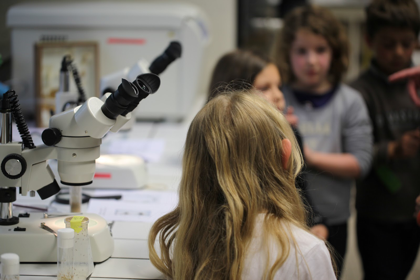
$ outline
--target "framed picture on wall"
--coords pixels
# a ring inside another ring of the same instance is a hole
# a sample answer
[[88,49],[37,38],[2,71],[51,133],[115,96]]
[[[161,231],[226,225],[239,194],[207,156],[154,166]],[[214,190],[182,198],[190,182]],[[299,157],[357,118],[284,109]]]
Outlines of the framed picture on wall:
[[[73,64],[78,71],[83,89],[87,98],[94,96],[99,96],[99,51],[97,42],[70,42],[41,42],[35,44],[35,65],[36,119],[36,125],[39,127],[48,127],[50,117],[55,113],[55,94],[59,91],[60,70],[63,57],[67,55],[71,57]],[[70,92],[78,92],[72,72],[69,67]]]

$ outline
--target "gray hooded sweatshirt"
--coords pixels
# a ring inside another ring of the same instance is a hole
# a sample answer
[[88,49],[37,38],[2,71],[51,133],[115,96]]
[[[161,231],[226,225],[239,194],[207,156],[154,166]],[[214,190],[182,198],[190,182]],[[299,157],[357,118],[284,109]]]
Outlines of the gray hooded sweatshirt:
[[[361,170],[361,176],[365,176],[369,171],[372,155],[372,130],[366,106],[359,93],[344,84],[340,84],[336,88],[328,102],[320,107],[315,107],[309,103],[304,104],[296,96],[292,89],[286,86],[282,89],[288,106],[293,106],[295,113],[299,119],[298,128],[302,135],[304,145],[315,151],[325,153],[350,153],[356,158]],[[327,225],[338,225],[346,222],[350,215],[350,191],[355,179],[337,177],[323,171],[308,168],[307,178],[308,182],[308,193],[313,203],[324,218]]]

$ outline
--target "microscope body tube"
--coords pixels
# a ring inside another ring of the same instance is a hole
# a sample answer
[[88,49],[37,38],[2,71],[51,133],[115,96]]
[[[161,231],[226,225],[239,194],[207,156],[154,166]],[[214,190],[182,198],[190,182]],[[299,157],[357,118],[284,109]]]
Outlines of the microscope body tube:
[[[51,117],[49,127],[52,128],[56,128],[60,130],[63,137],[91,137],[97,139],[101,139],[111,128],[115,124],[115,120],[110,119],[102,113],[101,108],[104,102],[97,97],[90,98],[82,105],[72,109]],[[61,142],[55,146],[63,146]]]
[[65,148],[57,148],[57,164],[61,182],[64,184],[72,186],[79,186],[86,185],[92,183],[93,178],[95,171],[95,161],[100,155],[100,146],[85,149]]
[[83,129],[88,136],[99,139],[103,138],[109,131],[115,123],[115,119],[110,119],[102,112],[101,108],[104,103],[98,98],[89,98],[81,107],[74,116],[75,121],[79,127]]
[[116,121],[104,117],[101,108],[103,102],[97,98],[89,98],[83,105],[54,116],[50,121],[50,128],[60,129],[61,139],[55,145],[57,154],[58,172],[62,183],[70,186],[70,196],[71,212],[80,212],[82,203],[81,190],[81,186],[91,184],[95,173],[95,161],[100,155],[100,149],[101,139],[109,130]]
[[83,105],[53,116],[50,120],[50,128],[55,128],[60,130],[62,137],[60,141],[55,146],[58,163],[58,171],[62,183],[67,185],[76,186],[86,185],[91,183],[95,172],[95,161],[100,155],[100,146],[103,138],[117,123],[119,128],[129,120],[130,116],[118,116],[117,119],[111,119],[103,114],[101,107],[105,104],[100,98],[92,97],[87,100]]

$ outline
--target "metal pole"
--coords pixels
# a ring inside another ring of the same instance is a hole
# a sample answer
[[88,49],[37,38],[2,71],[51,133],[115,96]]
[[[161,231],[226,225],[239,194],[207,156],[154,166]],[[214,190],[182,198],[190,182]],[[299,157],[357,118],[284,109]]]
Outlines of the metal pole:
[[1,130],[0,143],[2,144],[6,144],[12,142],[12,116],[10,112],[4,112],[6,113],[2,113],[2,123]]
[[0,203],[0,218],[4,220],[7,220],[12,218],[13,216],[12,203]]
[[[10,110],[6,110],[8,111],[2,112],[2,123],[1,130],[0,143],[2,144],[6,144],[12,142],[12,115]],[[13,210],[12,203],[10,202],[3,202],[1,203],[0,204],[0,218],[6,220],[11,219],[13,216]],[[6,188],[8,187],[2,186],[0,187],[2,188]]]

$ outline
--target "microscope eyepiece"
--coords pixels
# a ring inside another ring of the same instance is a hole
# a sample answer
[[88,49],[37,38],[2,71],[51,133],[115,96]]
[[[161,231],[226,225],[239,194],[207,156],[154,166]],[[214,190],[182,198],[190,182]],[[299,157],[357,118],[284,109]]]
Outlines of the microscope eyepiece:
[[116,119],[116,117],[126,111],[127,107],[135,100],[139,98],[139,89],[135,84],[131,83],[124,79],[123,78],[121,83],[116,91],[108,97],[104,103],[101,108],[102,112],[110,119]]
[[139,91],[139,95],[137,99],[133,101],[121,115],[125,116],[127,114],[135,109],[141,101],[149,95],[154,93],[159,89],[160,85],[160,78],[156,75],[151,73],[147,73],[145,74],[139,75],[133,83],[137,88]]
[[146,98],[149,94],[153,94],[154,93],[159,89],[160,85],[160,78],[156,75],[152,73],[145,73],[147,74],[142,74],[138,76],[137,77],[133,84],[135,84],[140,92],[139,93],[139,97],[142,99]]
[[180,43],[176,41],[172,41],[169,45],[165,50],[164,53],[159,56],[151,63],[149,68],[150,72],[155,74],[158,75],[162,73],[172,62],[178,58],[180,58],[182,53],[182,47]]
[[124,79],[122,81],[117,90],[108,97],[104,103],[101,108],[102,112],[110,119],[115,119],[119,114],[124,116],[136,108],[140,101],[145,98],[150,94],[152,94],[157,91],[160,85],[160,80],[158,76],[151,73],[146,73],[138,76],[135,81],[131,83]]
[[149,94],[151,93],[149,88],[144,84],[144,82],[139,79],[135,79],[137,80],[135,81],[140,89],[145,93]]
[[[122,95],[124,98],[129,100],[129,103],[133,98],[137,98],[137,97],[139,93],[137,87],[131,83],[124,79],[122,79],[122,82],[118,89],[118,90],[116,94],[122,94]],[[123,91],[119,91],[121,86],[122,86],[124,90]],[[126,94],[128,94],[129,98],[126,98]]]

